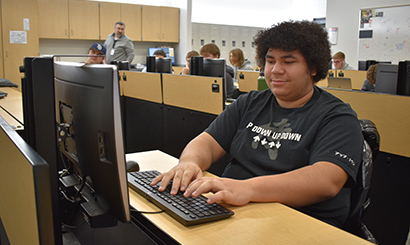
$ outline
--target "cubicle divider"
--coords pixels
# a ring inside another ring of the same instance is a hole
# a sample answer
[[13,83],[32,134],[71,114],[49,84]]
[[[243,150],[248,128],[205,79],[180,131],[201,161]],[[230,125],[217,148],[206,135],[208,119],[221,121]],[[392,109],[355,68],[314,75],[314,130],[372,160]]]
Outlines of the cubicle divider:
[[410,128],[406,125],[410,125],[410,116],[407,108],[410,107],[410,96],[402,96],[367,92],[332,89],[324,89],[350,105],[355,110],[358,115],[358,118],[372,120],[376,125],[381,137],[380,151],[407,157],[410,157],[410,153],[408,145],[408,140],[410,137]]
[[367,75],[367,71],[346,70],[338,70],[330,69],[328,72],[328,76],[324,79],[320,80],[317,84],[317,86],[322,87],[328,87],[328,77],[349,78],[351,79],[352,89],[353,90],[361,90],[362,87]]
[[164,104],[207,113],[211,114],[218,115],[224,110],[223,90],[223,79],[221,78],[200,76],[185,76],[169,74],[163,74],[162,80],[163,84],[163,102]]
[[260,74],[260,72],[258,71],[249,71],[239,70],[237,75],[238,81],[238,87],[241,93],[242,92],[249,92],[252,90],[258,90],[258,78]]
[[410,96],[391,95],[379,93],[333,89],[324,89],[350,105],[356,112],[359,119],[368,119],[374,122],[380,135],[380,151],[377,155],[373,165],[370,195],[370,204],[366,211],[364,218],[364,222],[381,244],[400,244],[406,240],[410,223],[410,211],[408,207],[410,206],[410,175],[410,152],[408,143],[410,136],[410,116],[408,112],[410,105]]
[[[144,73],[128,71],[120,71],[121,85],[123,99],[123,111],[126,147],[127,153],[158,149],[175,157],[179,157],[185,146],[195,137],[205,130],[212,121],[223,111],[225,103],[223,96],[223,78],[196,76],[186,76],[170,74]],[[220,175],[231,157],[227,156],[213,166],[209,171],[215,174]]]
[[161,74],[155,73],[147,73],[128,71],[120,71],[120,81],[121,87],[124,129],[126,153],[128,153],[158,149],[163,150],[162,138],[164,129],[163,124],[162,84],[161,79]]

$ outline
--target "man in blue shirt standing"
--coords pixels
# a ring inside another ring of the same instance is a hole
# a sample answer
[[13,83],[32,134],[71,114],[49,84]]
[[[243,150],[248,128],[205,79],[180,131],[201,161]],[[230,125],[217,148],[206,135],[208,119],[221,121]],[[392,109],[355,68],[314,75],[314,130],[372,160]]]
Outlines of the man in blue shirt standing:
[[134,57],[134,46],[131,39],[125,35],[125,24],[119,21],[115,23],[114,32],[108,36],[104,44],[107,50],[106,57],[106,64],[110,64],[114,61],[127,61],[131,64]]

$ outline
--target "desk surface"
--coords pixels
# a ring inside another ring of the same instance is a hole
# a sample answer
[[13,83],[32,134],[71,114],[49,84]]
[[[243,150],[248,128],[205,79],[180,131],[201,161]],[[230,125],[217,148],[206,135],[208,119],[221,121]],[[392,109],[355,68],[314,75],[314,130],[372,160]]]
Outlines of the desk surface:
[[[23,125],[19,122],[23,122],[23,115],[22,98],[22,93],[14,88],[6,87],[0,87],[0,91],[4,92],[8,94],[6,97],[0,99],[0,106],[4,108],[0,108],[0,116],[2,116],[13,128],[18,129],[23,129]],[[15,118],[14,118],[7,113],[8,112],[14,116]],[[18,121],[15,119],[16,117]]]
[[[240,207],[224,205],[235,212],[234,216],[224,220],[188,227],[183,226],[165,213],[143,215],[150,221],[166,233],[182,244],[277,244],[372,244],[364,240],[342,230],[320,221],[279,203],[251,203]],[[160,151],[150,151],[139,153],[127,154],[127,160],[134,160],[138,162],[141,170],[158,170],[163,173],[173,167],[179,160]],[[145,211],[159,211],[157,207],[135,192],[130,189],[130,204],[138,210]]]

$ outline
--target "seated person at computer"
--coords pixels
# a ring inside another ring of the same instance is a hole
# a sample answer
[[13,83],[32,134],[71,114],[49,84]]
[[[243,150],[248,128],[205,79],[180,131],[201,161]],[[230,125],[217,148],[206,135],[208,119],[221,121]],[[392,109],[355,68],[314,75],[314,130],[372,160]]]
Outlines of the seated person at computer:
[[[252,91],[241,96],[221,113],[205,131],[191,141],[183,151],[176,166],[169,171],[158,176],[152,184],[160,183],[159,191],[164,191],[168,183],[172,180],[171,195],[180,190],[187,196],[198,196],[204,193],[213,192],[207,202],[212,203],[221,201],[234,205],[244,205],[250,202],[280,202],[326,222],[339,227],[343,225],[349,213],[350,195],[361,160],[363,145],[363,138],[357,116],[351,107],[329,93],[315,86],[318,81],[326,77],[331,56],[327,33],[319,24],[306,21],[291,21],[278,24],[258,33],[254,40],[258,54],[258,65],[263,66],[266,80],[270,89],[262,91]],[[233,158],[220,178],[207,178],[202,175],[213,163],[228,152]]]
[[187,62],[185,67],[182,69],[181,74],[184,75],[189,75],[190,73],[190,61],[191,57],[193,57],[200,56],[198,52],[194,50],[192,50],[188,52],[186,56],[186,62]]
[[377,64],[373,64],[375,65],[372,65],[368,68],[366,78],[364,82],[361,90],[363,91],[367,91],[374,92],[375,88],[376,75],[377,71]]
[[[104,45],[100,43],[96,42],[97,43],[93,43],[89,49],[88,54],[88,55],[92,55],[94,56],[89,56],[86,61],[86,64],[105,64],[105,61],[106,49]],[[95,55],[100,55],[98,56]]]
[[229,54],[229,58],[230,62],[233,67],[234,71],[234,82],[238,82],[237,75],[238,70],[249,70],[253,71],[253,67],[251,66],[251,62],[247,59],[244,58],[244,55],[241,49],[235,48],[237,49],[232,49]]
[[356,70],[348,64],[345,60],[345,54],[342,52],[337,52],[337,53],[333,55],[332,60],[333,58],[333,63],[334,69],[349,70]]
[[[236,99],[239,95],[239,90],[235,88],[233,81],[234,71],[233,73],[233,68],[226,65],[226,79],[227,97],[230,98]],[[220,57],[220,50],[217,45],[213,44],[212,42],[201,47],[199,54],[205,58],[203,59],[219,59]]]

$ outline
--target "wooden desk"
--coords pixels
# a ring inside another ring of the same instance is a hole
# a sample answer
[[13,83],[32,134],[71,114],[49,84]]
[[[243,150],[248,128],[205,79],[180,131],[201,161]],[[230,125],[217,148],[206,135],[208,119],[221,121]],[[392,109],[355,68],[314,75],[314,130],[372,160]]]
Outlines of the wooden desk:
[[[9,124],[14,128],[17,129],[21,129],[23,128],[23,124],[19,123],[24,121],[23,117],[22,96],[21,92],[14,88],[8,87],[0,87],[0,91],[8,93],[8,95],[0,100],[0,105],[11,114],[15,117],[15,118],[14,118],[1,108],[0,109],[0,114],[7,122]],[[16,117],[18,121],[15,119]]]
[[[165,213],[143,215],[163,231],[182,244],[296,244],[372,244],[365,240],[299,212],[282,204],[276,203],[251,203],[240,207],[225,205],[236,213],[233,216],[224,220],[189,227],[185,227]],[[127,154],[127,160],[134,160],[138,162],[141,170],[158,170],[163,173],[173,167],[179,160],[160,151],[150,151],[139,153]],[[130,204],[138,210],[145,211],[158,211],[159,209],[140,195],[130,189]]]

